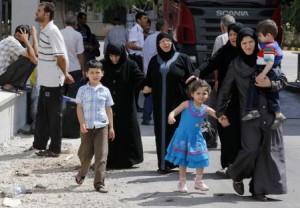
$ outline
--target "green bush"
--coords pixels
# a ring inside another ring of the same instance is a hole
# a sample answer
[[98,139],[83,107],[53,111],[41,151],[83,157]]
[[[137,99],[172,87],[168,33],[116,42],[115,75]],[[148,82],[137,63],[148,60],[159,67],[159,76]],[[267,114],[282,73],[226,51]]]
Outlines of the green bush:
[[292,26],[288,23],[286,23],[283,28],[283,35],[282,46],[289,47],[300,47],[300,33],[296,31],[294,26]]

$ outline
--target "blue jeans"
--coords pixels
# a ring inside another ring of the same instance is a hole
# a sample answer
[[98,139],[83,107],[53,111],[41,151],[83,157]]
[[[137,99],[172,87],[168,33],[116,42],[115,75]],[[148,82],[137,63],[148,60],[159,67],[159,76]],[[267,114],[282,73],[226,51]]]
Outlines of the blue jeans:
[[143,114],[143,121],[149,121],[153,118],[151,116],[153,108],[152,97],[151,93],[150,95],[146,96],[145,97],[144,101]]
[[[259,106],[259,97],[260,91],[261,89],[256,86],[255,85],[255,79],[252,83],[251,81],[247,92],[247,98],[246,109],[247,111],[258,110]],[[266,95],[268,100],[268,110],[271,112],[280,112],[281,108],[280,107],[279,98],[279,94],[280,93],[276,92],[267,91]],[[277,80],[281,72],[279,68],[272,68],[267,74],[270,80]],[[259,74],[262,70],[260,67],[258,72]]]

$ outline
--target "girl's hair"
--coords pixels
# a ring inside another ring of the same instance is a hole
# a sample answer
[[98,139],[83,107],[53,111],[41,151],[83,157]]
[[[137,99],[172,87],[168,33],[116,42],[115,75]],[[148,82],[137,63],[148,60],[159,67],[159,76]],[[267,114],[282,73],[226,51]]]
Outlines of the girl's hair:
[[190,95],[195,92],[198,88],[203,87],[207,88],[207,91],[209,95],[211,92],[211,86],[204,80],[198,79],[200,80],[196,80],[194,81],[190,84],[188,90],[189,88],[189,91]]

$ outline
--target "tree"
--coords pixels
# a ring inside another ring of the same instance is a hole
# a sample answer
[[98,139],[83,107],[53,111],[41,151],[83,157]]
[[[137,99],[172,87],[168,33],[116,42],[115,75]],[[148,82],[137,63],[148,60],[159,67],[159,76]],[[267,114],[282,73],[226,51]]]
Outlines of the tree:
[[290,6],[287,19],[290,24],[294,27],[297,32],[300,32],[300,1],[298,0],[296,0],[292,2]]
[[151,5],[152,0],[75,0],[48,0],[51,2],[61,2],[67,6],[65,7],[69,10],[75,11],[79,11],[82,9],[87,10],[88,8],[92,8],[93,10],[98,12],[108,10],[106,9],[111,9],[115,7],[119,7],[132,8],[133,4],[139,7],[147,5]]
[[99,11],[103,11],[109,9],[111,9],[117,6],[125,7],[126,8],[130,8],[134,5],[139,6],[146,5],[149,1],[151,4],[152,0],[86,0],[86,4],[92,7],[94,10]]

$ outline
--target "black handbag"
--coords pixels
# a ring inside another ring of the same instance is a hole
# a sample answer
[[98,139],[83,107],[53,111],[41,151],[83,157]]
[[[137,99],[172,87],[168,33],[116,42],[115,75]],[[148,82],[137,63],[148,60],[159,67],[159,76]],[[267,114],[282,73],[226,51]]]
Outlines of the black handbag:
[[210,122],[206,119],[203,121],[203,125],[201,127],[202,134],[204,138],[205,139],[207,144],[210,144],[211,141],[215,141],[216,133],[215,129],[213,127]]

